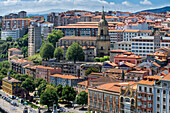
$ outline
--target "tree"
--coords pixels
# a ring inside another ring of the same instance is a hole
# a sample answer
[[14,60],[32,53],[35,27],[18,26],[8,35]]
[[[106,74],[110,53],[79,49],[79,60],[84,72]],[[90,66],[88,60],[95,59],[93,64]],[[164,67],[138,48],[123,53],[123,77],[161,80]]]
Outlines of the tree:
[[7,75],[8,71],[8,69],[4,68],[2,68],[1,71],[2,75]]
[[60,60],[60,59],[63,55],[64,54],[64,50],[60,47],[59,47],[55,49],[54,53],[54,57],[57,59],[58,59],[59,62]]
[[53,44],[54,47],[56,47],[56,41],[57,43],[59,39],[63,37],[64,34],[63,33],[61,30],[53,30],[53,33],[52,34],[50,33],[47,38],[48,41]]
[[65,99],[67,102],[75,100],[76,94],[76,92],[73,87],[71,87],[67,85],[63,88],[62,95],[62,99]]
[[47,42],[41,46],[40,51],[40,55],[42,58],[47,60],[48,59],[53,58],[54,48],[52,44],[48,42]]
[[86,77],[87,76],[93,72],[98,73],[100,71],[98,69],[94,67],[92,67],[88,68],[85,72]]
[[82,47],[77,43],[73,43],[68,49],[66,55],[67,60],[74,60],[74,62],[75,64],[77,60],[83,60],[84,58],[84,53]]
[[47,82],[42,78],[37,78],[35,81],[35,86],[37,89],[39,85],[42,85],[40,84]]
[[2,67],[9,69],[10,67],[10,63],[7,61],[2,61],[0,64],[0,68],[4,68]]
[[45,91],[47,84],[47,82],[43,82],[38,86],[37,90],[38,92],[37,93],[39,97],[40,97],[43,92]]
[[79,96],[77,96],[75,102],[80,105],[81,105],[83,109],[85,104],[86,106],[88,102],[88,95],[85,91],[81,91],[83,92],[79,92],[81,93],[77,95]]
[[47,87],[43,93],[41,94],[40,99],[40,103],[44,105],[47,105],[48,109],[48,111],[50,111],[49,107],[53,105],[54,102],[58,102],[58,100],[56,88],[50,85],[47,85]]
[[21,87],[25,89],[29,92],[33,92],[35,89],[35,85],[33,80],[29,78],[26,78],[26,80],[22,82]]
[[12,37],[10,36],[6,38],[6,41],[12,41]]
[[58,86],[57,84],[57,88],[56,86],[58,97],[61,98],[62,96],[63,87],[60,83]]

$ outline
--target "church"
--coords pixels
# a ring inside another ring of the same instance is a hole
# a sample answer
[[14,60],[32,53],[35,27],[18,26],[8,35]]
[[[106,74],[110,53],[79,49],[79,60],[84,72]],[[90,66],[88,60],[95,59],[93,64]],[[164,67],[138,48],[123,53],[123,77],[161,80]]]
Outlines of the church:
[[108,23],[105,18],[104,10],[103,9],[102,16],[102,17],[99,23],[98,24],[98,35],[96,37],[84,36],[66,36],[60,39],[59,42],[57,42],[56,46],[58,47],[62,47],[64,51],[64,57],[66,54],[67,50],[72,43],[78,43],[83,49],[84,55],[85,53],[84,60],[85,61],[94,61],[94,58],[97,57],[109,56],[110,54],[110,39],[108,27]]

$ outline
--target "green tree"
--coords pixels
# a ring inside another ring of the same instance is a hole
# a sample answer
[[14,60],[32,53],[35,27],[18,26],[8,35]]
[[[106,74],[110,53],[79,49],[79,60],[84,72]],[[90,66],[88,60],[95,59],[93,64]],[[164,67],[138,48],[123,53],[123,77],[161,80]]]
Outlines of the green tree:
[[57,43],[59,39],[63,37],[64,34],[63,33],[61,30],[53,30],[53,33],[52,34],[50,33],[47,38],[48,41],[53,44],[54,47],[56,47],[56,41]]
[[60,83],[59,86],[58,84],[56,88],[57,90],[57,94],[60,99],[62,96],[63,87]]
[[2,61],[0,64],[0,68],[4,68],[2,67],[9,69],[10,67],[10,63],[7,61]]
[[68,102],[75,100],[76,94],[76,92],[73,87],[71,87],[67,85],[63,88],[62,95],[62,99],[66,100]]
[[87,76],[93,72],[98,73],[100,71],[98,69],[94,67],[92,67],[88,68],[85,72],[86,77]]
[[10,36],[6,38],[6,41],[12,41],[12,37]]
[[48,86],[47,82],[43,82],[38,86],[37,90],[38,92],[37,93],[40,98],[41,94],[45,91],[47,84]]
[[53,105],[54,102],[58,102],[58,100],[56,88],[50,85],[47,85],[47,86],[44,92],[41,94],[40,99],[40,103],[44,105],[47,105],[48,109],[48,111],[50,111],[49,107]]
[[35,86],[34,81],[30,78],[26,78],[26,80],[22,82],[21,87],[28,91],[29,92],[33,92],[35,90]]
[[47,42],[43,44],[40,49],[40,55],[42,58],[47,60],[48,59],[53,58],[54,48],[52,44],[48,42]]
[[83,109],[85,104],[86,106],[88,102],[88,95],[85,91],[81,91],[83,92],[79,92],[81,93],[77,95],[79,96],[77,96],[75,102],[80,105],[81,105]]
[[59,47],[55,49],[54,53],[54,57],[57,59],[58,59],[59,62],[60,60],[60,59],[63,55],[64,54],[64,50],[60,47]]
[[7,75],[8,71],[8,69],[4,68],[1,69],[1,74],[3,75]]
[[77,43],[73,43],[68,49],[66,55],[67,60],[74,60],[74,62],[75,64],[77,60],[83,60],[84,58],[84,53],[82,47]]
[[47,82],[42,78],[37,78],[35,81],[35,86],[37,89],[39,85],[42,85],[40,84]]

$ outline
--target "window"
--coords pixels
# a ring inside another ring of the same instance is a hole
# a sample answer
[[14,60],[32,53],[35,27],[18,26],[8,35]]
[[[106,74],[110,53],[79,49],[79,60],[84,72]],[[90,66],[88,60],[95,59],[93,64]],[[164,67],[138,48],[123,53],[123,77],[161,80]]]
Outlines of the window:
[[166,90],[163,90],[163,94],[166,94]]
[[158,103],[157,106],[158,109],[160,107]]
[[166,98],[163,98],[163,102],[166,102]]
[[166,109],[166,105],[163,105],[163,109]]
[[161,90],[157,89],[157,93],[160,93],[160,91]]
[[145,86],[144,88],[144,92],[147,92],[147,88]]
[[160,101],[160,97],[157,97],[157,101]]
[[152,88],[149,88],[149,92],[152,93]]

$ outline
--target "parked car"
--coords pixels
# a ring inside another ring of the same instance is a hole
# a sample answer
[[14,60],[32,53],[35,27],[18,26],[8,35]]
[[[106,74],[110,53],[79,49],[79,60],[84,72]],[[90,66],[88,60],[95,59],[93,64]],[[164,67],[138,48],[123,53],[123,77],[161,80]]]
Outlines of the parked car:
[[7,96],[12,99],[15,99],[16,97],[12,95]]

